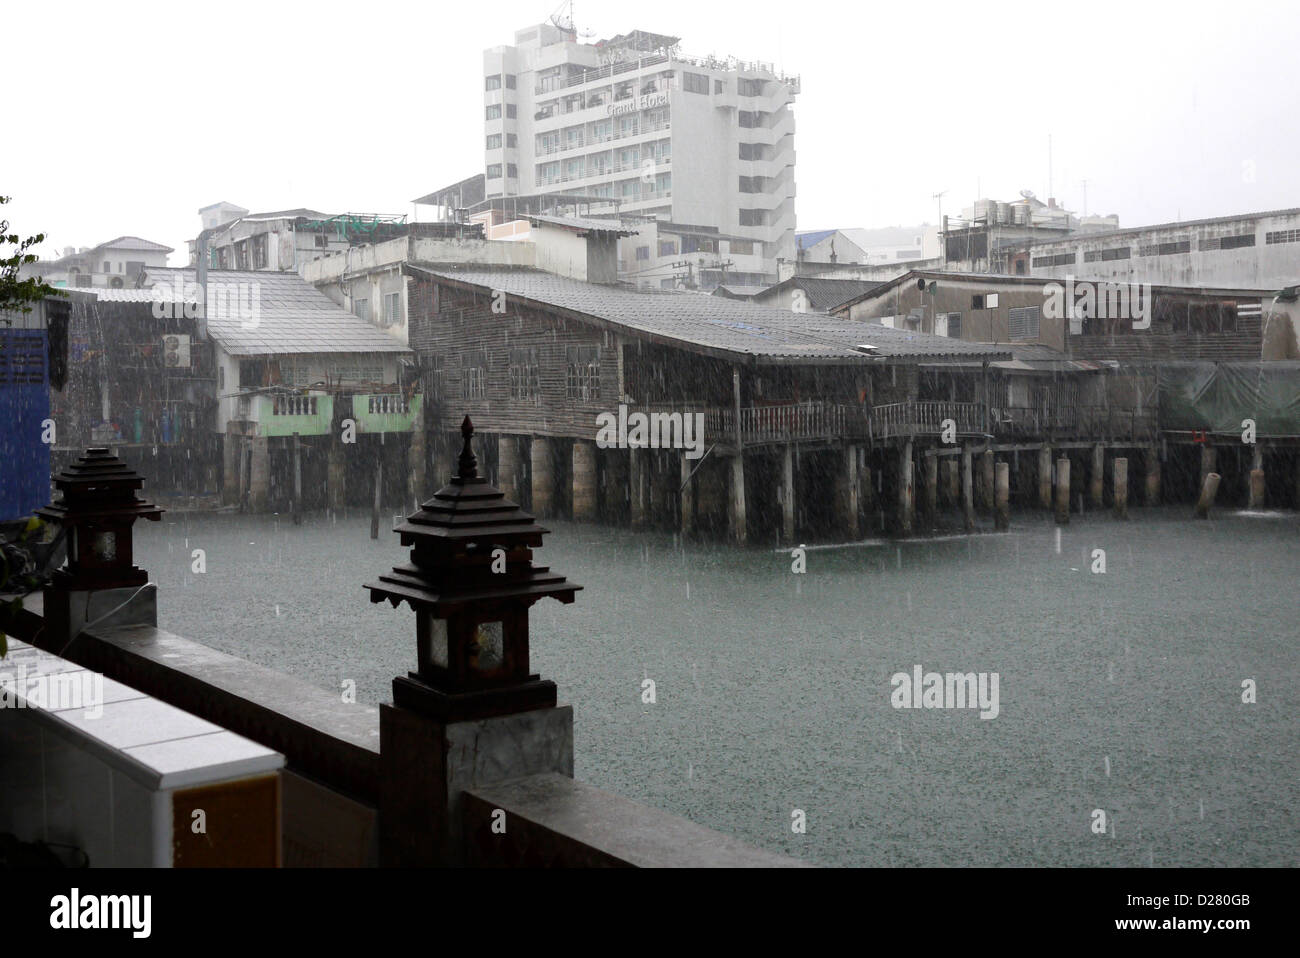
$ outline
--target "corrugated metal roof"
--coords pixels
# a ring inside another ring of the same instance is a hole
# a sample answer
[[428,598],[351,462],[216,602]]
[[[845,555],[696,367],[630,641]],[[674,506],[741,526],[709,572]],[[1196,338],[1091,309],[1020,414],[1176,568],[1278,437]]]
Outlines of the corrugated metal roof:
[[[294,273],[209,270],[207,332],[230,355],[271,355],[293,353],[411,353],[408,348],[376,327],[340,307]],[[181,302],[179,285],[196,283],[194,269],[148,268],[145,275],[158,291],[144,290],[151,298]]]
[[[411,275],[432,277],[503,293],[534,305],[568,311],[651,340],[680,345],[699,352],[762,363],[866,363],[869,354],[886,360],[1011,359],[1008,349],[814,314],[804,314],[721,297],[666,291],[644,291],[591,284],[535,270],[421,267],[408,264],[405,268]],[[862,343],[876,348],[870,354],[857,348]]]
[[531,222],[548,224],[571,229],[581,232],[615,232],[622,236],[629,236],[638,235],[638,230],[625,228],[616,220],[573,217],[565,217],[540,214],[526,214],[525,217]]

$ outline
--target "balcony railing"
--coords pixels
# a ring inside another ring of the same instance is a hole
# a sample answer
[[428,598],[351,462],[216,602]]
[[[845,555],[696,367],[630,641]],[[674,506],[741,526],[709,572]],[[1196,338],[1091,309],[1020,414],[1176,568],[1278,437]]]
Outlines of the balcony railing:
[[[779,405],[742,407],[740,411],[740,431],[742,444],[748,445],[801,440],[830,439],[859,434],[864,430],[859,417],[844,405],[821,402],[804,402]],[[728,408],[705,409],[706,437],[711,441],[735,443],[735,410]]]
[[957,435],[984,435],[985,406],[980,403],[965,403],[941,401],[912,401],[874,406],[872,412],[870,428],[872,437],[878,439],[925,435],[939,435],[943,430],[946,421],[951,420],[955,425]]

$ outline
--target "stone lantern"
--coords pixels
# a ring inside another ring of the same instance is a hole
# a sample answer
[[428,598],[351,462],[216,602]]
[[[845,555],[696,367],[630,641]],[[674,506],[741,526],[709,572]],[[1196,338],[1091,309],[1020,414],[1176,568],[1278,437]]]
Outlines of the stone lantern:
[[68,469],[54,477],[54,484],[62,496],[50,505],[38,510],[36,514],[61,525],[68,534],[68,566],[54,573],[52,586],[63,591],[97,591],[144,586],[148,581],[147,572],[133,565],[131,527],[137,518],[158,521],[165,510],[136,497],[135,492],[143,486],[144,479],[104,447],[91,447]]
[[531,561],[547,530],[478,473],[472,446],[473,427],[467,415],[461,429],[464,440],[457,476],[396,528],[403,546],[411,546],[410,563],[397,566],[368,585],[371,601],[408,602],[417,614],[417,671],[393,679],[394,704],[445,723],[473,720],[556,707],[556,684],[529,672],[529,607],[548,596],[570,604],[581,587]]

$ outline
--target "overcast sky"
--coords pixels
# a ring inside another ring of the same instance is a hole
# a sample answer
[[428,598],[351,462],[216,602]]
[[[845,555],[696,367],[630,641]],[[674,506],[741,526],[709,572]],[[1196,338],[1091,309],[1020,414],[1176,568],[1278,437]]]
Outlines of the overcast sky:
[[[978,195],[1011,201],[1025,188],[1049,196],[1048,142],[1053,143],[1050,192],[1072,209],[1092,213],[1114,213],[1134,225],[1300,206],[1300,137],[1297,133],[1297,5],[1290,2],[999,4],[659,0],[649,4],[584,0],[576,4],[576,26],[600,39],[635,28],[681,36],[683,53],[765,60],[803,78],[795,109],[799,230],[907,225],[938,220],[935,193],[946,190],[942,210],[956,214]],[[226,1],[219,4],[172,3],[7,3],[0,17],[0,46],[10,91],[0,183],[14,231],[47,233],[46,255],[132,233],[174,247],[171,265],[184,263],[185,244],[199,229],[198,208],[224,199],[257,212],[304,206],[331,212],[413,213],[411,199],[482,169],[482,51],[551,16],[559,0],[459,3]]]

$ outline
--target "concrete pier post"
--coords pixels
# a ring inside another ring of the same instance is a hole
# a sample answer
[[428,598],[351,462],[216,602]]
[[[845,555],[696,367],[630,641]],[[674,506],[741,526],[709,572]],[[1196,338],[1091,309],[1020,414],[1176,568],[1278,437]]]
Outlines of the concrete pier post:
[[249,500],[250,512],[263,512],[267,510],[269,499],[270,471],[269,440],[265,437],[252,437],[248,439],[251,457]]
[[1266,476],[1263,466],[1263,448],[1257,443],[1252,447],[1251,466],[1249,477],[1249,493],[1248,508],[1255,510],[1264,508],[1266,496]]
[[[858,473],[859,502],[861,511],[865,514],[869,514],[874,505],[875,499],[874,477],[869,458],[867,458],[864,451],[861,457]],[[1297,485],[1300,486],[1300,478]],[[1297,474],[1300,476],[1300,469]]]
[[1010,497],[1009,464],[1004,461],[995,463],[995,522],[998,530],[1007,530],[1010,525],[1010,510],[1009,503]]
[[519,452],[517,439],[514,435],[502,433],[497,436],[498,452],[497,485],[507,499],[516,503],[520,503],[519,484]]
[[339,441],[337,436],[331,436],[329,440],[327,455],[327,489],[329,508],[338,510],[343,508],[346,502],[345,478],[346,474],[344,458],[345,452],[343,444]]
[[995,506],[995,456],[992,448],[986,448],[980,455],[980,506],[982,511],[986,513],[993,513]]
[[793,463],[793,446],[787,443],[783,448],[782,457],[782,467],[779,490],[782,509],[782,542],[788,544],[793,543],[795,524],[795,493]]
[[1128,459],[1124,457],[1118,457],[1113,460],[1113,506],[1115,518],[1128,519]]
[[934,455],[924,457],[924,483],[925,487],[924,506],[926,520],[929,527],[933,528],[937,520],[938,504],[938,457]]
[[575,439],[572,450],[572,491],[573,517],[575,521],[594,521],[597,517],[598,498],[597,494],[596,449],[594,442]]
[[963,447],[961,455],[961,469],[962,503],[964,527],[967,532],[973,531],[975,527],[973,492],[973,462],[971,449],[968,445]]
[[859,496],[858,461],[859,455],[858,446],[850,444],[845,448],[843,456],[843,469],[839,474],[838,483],[837,508],[840,521],[850,539],[857,539],[859,535]]
[[435,490],[427,489],[428,453],[422,404],[413,415],[409,444],[408,461],[408,499],[416,504],[423,503]]
[[1101,508],[1104,501],[1104,478],[1105,450],[1102,444],[1093,445],[1092,451],[1091,468],[1089,478],[1089,503],[1094,508]]
[[376,458],[376,462],[373,484],[373,496],[370,535],[371,540],[378,540],[380,521],[380,514],[382,502],[384,460],[383,459],[382,447]]
[[1063,456],[1056,461],[1055,498],[1055,521],[1059,524],[1069,524],[1070,472],[1070,460]]
[[301,450],[301,439],[299,433],[293,432],[292,437],[293,471],[293,491],[292,516],[294,524],[301,524],[301,520],[303,508],[302,503],[302,473]]
[[226,432],[223,437],[222,484],[222,501],[224,505],[235,505],[239,503],[240,495],[241,436],[231,432]]
[[647,505],[646,484],[647,454],[645,450],[631,447],[628,451],[629,477],[629,519],[632,528],[644,528],[647,520]]
[[554,472],[552,458],[552,440],[544,437],[534,437],[531,441],[530,451],[532,480],[531,484],[532,502],[532,512],[539,517],[549,517],[555,515],[554,488]]
[[912,534],[914,522],[914,484],[912,455],[913,451],[913,442],[909,439],[903,442],[899,452],[899,486],[898,517],[900,534],[907,535]]
[[716,528],[726,512],[726,481],[727,473],[723,460],[711,455],[697,471],[695,480],[696,494],[695,509],[696,519],[695,524],[697,528]]
[[728,509],[732,538],[738,544],[744,544],[747,540],[745,505],[745,481],[743,453],[738,452],[731,460],[731,478],[728,502]]
[[1039,450],[1038,459],[1039,504],[1042,509],[1051,509],[1053,501],[1052,452],[1050,445],[1045,443]]
[[1217,459],[1217,449],[1207,444],[1201,447],[1200,464],[1200,485],[1203,489],[1207,476],[1216,471]]
[[1207,475],[1202,483],[1200,495],[1195,508],[1195,517],[1199,519],[1207,519],[1211,507],[1216,497],[1221,477],[1216,473],[1212,472]]
[[1153,446],[1148,448],[1145,455],[1146,473],[1144,504],[1150,506],[1158,505],[1161,498],[1161,466],[1158,447]]

